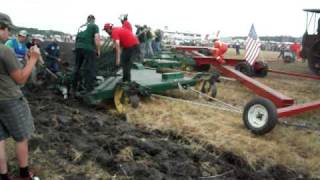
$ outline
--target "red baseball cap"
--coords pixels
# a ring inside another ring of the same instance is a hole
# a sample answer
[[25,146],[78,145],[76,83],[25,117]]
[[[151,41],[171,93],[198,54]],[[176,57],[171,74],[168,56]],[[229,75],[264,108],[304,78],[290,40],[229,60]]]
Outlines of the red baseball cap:
[[110,23],[106,23],[104,26],[103,30],[111,29],[113,26],[114,25]]

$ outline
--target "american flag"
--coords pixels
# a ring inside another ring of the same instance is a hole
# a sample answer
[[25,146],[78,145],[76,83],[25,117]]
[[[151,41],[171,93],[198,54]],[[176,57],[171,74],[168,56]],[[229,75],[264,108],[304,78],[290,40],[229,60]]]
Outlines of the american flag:
[[245,58],[247,62],[251,65],[253,65],[255,62],[260,52],[260,48],[261,44],[258,36],[257,35],[253,24],[252,24],[248,37],[246,41],[246,51]]

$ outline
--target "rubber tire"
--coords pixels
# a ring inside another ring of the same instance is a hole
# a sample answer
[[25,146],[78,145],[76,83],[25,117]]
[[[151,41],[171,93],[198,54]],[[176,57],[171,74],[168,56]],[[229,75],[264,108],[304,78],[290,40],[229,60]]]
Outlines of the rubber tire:
[[265,63],[261,61],[257,61],[256,64],[259,64],[254,66],[258,66],[262,67],[258,69],[254,69],[254,73],[256,77],[266,77],[268,73],[269,67],[267,66],[269,65]]
[[252,77],[254,75],[254,71],[252,67],[249,63],[245,62],[242,62],[238,63],[235,67],[235,69],[250,77]]
[[[243,121],[246,128],[250,130],[253,134],[258,135],[263,135],[271,131],[276,125],[278,121],[278,118],[277,109],[273,102],[265,98],[260,97],[256,97],[258,98],[255,98],[250,101],[245,105],[243,113]],[[251,125],[248,118],[248,112],[251,107],[257,104],[259,104],[265,107],[268,113],[268,119],[266,124],[260,128],[256,128],[252,126]]]
[[129,97],[129,99],[130,103],[133,108],[138,108],[139,107],[140,99],[138,95],[133,95]]

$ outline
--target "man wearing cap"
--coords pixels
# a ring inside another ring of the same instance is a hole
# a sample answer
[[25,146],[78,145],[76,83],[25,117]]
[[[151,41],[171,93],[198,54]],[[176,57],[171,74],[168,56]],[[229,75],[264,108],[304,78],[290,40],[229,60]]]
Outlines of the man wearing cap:
[[139,50],[139,42],[136,36],[129,30],[125,28],[119,27],[115,27],[110,23],[106,23],[104,26],[104,30],[109,34],[114,42],[116,51],[116,65],[120,65],[120,61],[121,47],[122,49],[122,56],[123,76],[123,82],[130,82],[131,80],[131,70],[132,62],[137,59],[139,58],[140,51]]
[[85,82],[84,86],[85,86],[87,92],[88,92],[94,89],[96,78],[96,56],[100,56],[100,40],[99,29],[95,22],[95,18],[92,14],[87,17],[87,22],[79,28],[76,38],[75,49],[76,56],[73,77],[73,92],[77,90],[79,86],[80,78],[80,70],[82,65],[84,65],[84,74],[83,72]]
[[[33,118],[27,101],[23,96],[18,84],[24,84],[27,80],[31,73],[32,69],[36,63],[40,53],[38,47],[32,47],[30,50],[30,59],[26,61],[25,67],[21,68],[15,55],[11,49],[0,43],[0,179],[9,179],[7,165],[5,149],[5,140],[11,136],[16,142],[16,155],[20,170],[20,175],[21,179],[32,179],[28,167],[28,140],[33,132],[34,128]],[[2,43],[8,39],[10,30],[13,26],[10,18],[7,14],[0,13],[0,39]]]
[[21,65],[21,67],[23,67],[27,58],[27,53],[28,49],[26,45],[26,43],[27,35],[28,35],[26,30],[22,30],[18,33],[18,37],[17,38],[13,38],[7,41],[5,45],[10,48],[12,49]]

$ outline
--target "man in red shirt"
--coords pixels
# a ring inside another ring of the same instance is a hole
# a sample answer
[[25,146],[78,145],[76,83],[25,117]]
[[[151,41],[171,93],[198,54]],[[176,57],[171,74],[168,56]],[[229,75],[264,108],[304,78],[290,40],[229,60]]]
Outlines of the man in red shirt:
[[290,45],[290,50],[292,51],[292,55],[294,60],[302,58],[300,56],[301,45],[296,41],[295,40],[294,44]]
[[124,83],[125,81],[130,82],[131,80],[131,68],[133,60],[138,59],[140,54],[139,46],[139,42],[136,36],[129,30],[125,28],[121,27],[113,27],[113,24],[109,23],[105,23],[103,31],[104,29],[110,36],[114,42],[116,50],[116,65],[120,65],[120,61],[121,47],[122,49],[122,57],[123,75],[123,79]]
[[120,20],[122,24],[122,28],[125,28],[131,31],[132,33],[132,26],[130,22],[128,20],[128,14],[125,14],[120,16]]
[[226,52],[228,48],[228,45],[225,43],[216,38],[215,40],[214,38],[214,45],[213,49],[212,56],[216,58],[216,59],[219,63],[223,64],[225,63],[224,59],[224,55]]

